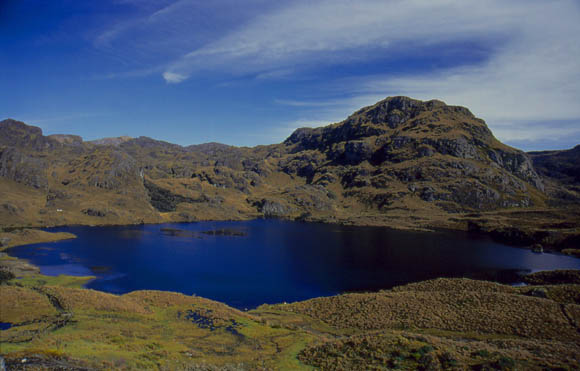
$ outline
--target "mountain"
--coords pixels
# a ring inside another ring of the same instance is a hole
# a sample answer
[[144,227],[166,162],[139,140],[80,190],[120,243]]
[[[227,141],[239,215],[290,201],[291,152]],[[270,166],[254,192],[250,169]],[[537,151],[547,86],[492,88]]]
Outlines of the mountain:
[[505,207],[523,207],[542,203],[543,184],[527,156],[522,152],[504,145],[495,139],[483,121],[473,116],[470,111],[462,107],[448,106],[437,100],[423,102],[403,97],[393,97],[358,111],[341,123],[318,129],[299,129],[285,141],[291,153],[298,153],[301,158],[307,151],[316,151],[320,160],[309,172],[310,167],[299,167],[298,171],[318,183],[322,174],[337,173],[343,186],[370,204],[383,208],[396,204],[401,206],[418,198],[445,210],[490,209]]
[[94,140],[89,142],[90,143],[97,145],[105,145],[118,146],[123,143],[133,138],[126,136],[121,136],[119,137],[111,137]]
[[321,128],[300,128],[282,143],[249,148],[210,143],[185,147],[145,137],[122,137],[84,143],[79,137],[63,135],[43,136],[41,129],[10,119],[0,122],[0,226],[44,226],[70,224],[120,224],[213,219],[238,220],[263,216],[305,220],[420,229],[438,227],[489,231],[520,223],[530,230],[546,229],[523,215],[528,211],[543,212],[550,208],[551,218],[568,220],[572,214],[566,209],[554,209],[554,189],[562,189],[562,179],[547,169],[560,162],[561,154],[531,155],[541,172],[536,171],[529,154],[500,143],[481,119],[475,117],[467,108],[448,105],[438,100],[420,101],[405,97],[390,97],[371,106],[362,108],[341,122]]
[[548,177],[559,179],[565,184],[576,185],[580,184],[580,162],[577,160],[580,159],[580,145],[578,145],[573,148],[568,150],[530,152],[528,153],[531,157],[535,166],[539,173]]

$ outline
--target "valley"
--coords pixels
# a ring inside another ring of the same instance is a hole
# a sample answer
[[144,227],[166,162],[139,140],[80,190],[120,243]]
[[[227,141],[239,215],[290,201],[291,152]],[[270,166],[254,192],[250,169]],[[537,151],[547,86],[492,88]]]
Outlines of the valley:
[[463,107],[393,96],[357,111],[343,121],[325,127],[298,129],[282,143],[252,147],[234,147],[216,143],[181,146],[145,137],[119,137],[87,142],[75,135],[44,135],[41,129],[9,118],[0,123],[0,353],[9,369],[172,369],[195,370],[293,369],[534,369],[577,369],[580,359],[580,286],[577,270],[533,273],[522,287],[468,278],[435,278],[370,292],[357,292],[259,306],[247,312],[206,298],[167,291],[137,290],[117,295],[83,288],[108,268],[97,266],[91,276],[42,275],[38,267],[9,255],[12,246],[71,240],[77,236],[68,232],[53,233],[41,229],[62,226],[144,226],[170,223],[162,233],[172,239],[246,238],[245,233],[222,227],[189,232],[175,223],[213,221],[251,221],[261,218],[342,226],[388,227],[397,230],[423,232],[457,231],[491,237],[498,243],[577,256],[580,252],[580,197],[578,149],[526,153],[499,142],[482,120]]
[[[13,120],[0,122],[0,223],[4,228],[45,227],[76,224],[89,225],[112,225],[210,220],[247,220],[259,217],[269,217],[316,222],[385,226],[401,229],[426,230],[440,228],[483,231],[513,244],[528,246],[538,243],[555,250],[572,249],[577,245],[580,222],[578,183],[577,150],[528,154],[500,143],[482,121],[464,107],[450,106],[435,100],[425,102],[403,97],[390,97],[372,106],[362,108],[343,121],[326,127],[297,129],[284,143],[247,148],[211,143],[184,147],[144,137],[86,142],[73,135],[43,135],[41,129]],[[569,162],[555,160],[566,155]]]

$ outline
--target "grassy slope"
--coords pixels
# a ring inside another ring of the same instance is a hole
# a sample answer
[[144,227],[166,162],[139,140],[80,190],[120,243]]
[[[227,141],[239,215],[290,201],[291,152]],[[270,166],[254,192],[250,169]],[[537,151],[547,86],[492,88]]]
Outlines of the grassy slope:
[[10,361],[25,357],[64,360],[72,364],[119,369],[135,368],[193,369],[194,365],[209,364],[239,368],[296,369],[314,367],[329,369],[367,369],[387,366],[408,369],[432,366],[447,368],[484,365],[538,369],[545,367],[575,367],[580,361],[580,335],[575,324],[580,321],[580,285],[540,287],[553,299],[530,296],[531,288],[517,288],[467,279],[439,279],[372,294],[351,294],[290,304],[266,305],[249,312],[242,312],[207,299],[166,292],[139,291],[119,296],[88,290],[58,286],[20,287],[17,280],[2,286],[1,322],[25,323],[2,332],[1,353]]
[[[139,291],[119,296],[81,288],[91,277],[48,277],[24,270],[21,277],[0,284],[0,322],[7,322],[16,326],[0,332],[0,352],[12,366],[27,358],[29,368],[35,366],[48,368],[65,366],[125,369],[194,369],[211,365],[233,369],[308,369],[312,367],[328,369],[370,369],[385,366],[402,369],[473,367],[540,369],[547,367],[574,367],[580,360],[580,284],[552,284],[577,279],[577,272],[542,273],[531,276],[540,286],[518,288],[487,282],[464,279],[440,279],[407,285],[376,293],[342,295],[289,304],[264,305],[250,312],[242,312],[211,300],[169,292]],[[12,243],[50,241],[74,236],[36,231],[19,230],[10,233]]]
[[[261,322],[258,318],[206,299],[165,292],[142,291],[120,296],[116,296],[85,289],[74,289],[55,286],[45,286],[39,290],[4,284],[2,288],[2,322],[23,323],[22,306],[26,305],[27,321],[33,319],[42,324],[32,329],[26,326],[18,326],[2,332],[2,353],[8,358],[33,353],[50,354],[82,360],[93,366],[119,368],[149,368],[164,367],[168,369],[183,367],[189,364],[205,362],[218,365],[239,364],[272,368],[278,365],[299,365],[296,358],[297,348],[312,341],[313,336],[305,332],[270,326]],[[50,330],[51,325],[60,320],[43,294],[47,294],[57,298],[66,313],[70,313],[70,321],[62,328]],[[32,340],[19,343],[32,334]]]

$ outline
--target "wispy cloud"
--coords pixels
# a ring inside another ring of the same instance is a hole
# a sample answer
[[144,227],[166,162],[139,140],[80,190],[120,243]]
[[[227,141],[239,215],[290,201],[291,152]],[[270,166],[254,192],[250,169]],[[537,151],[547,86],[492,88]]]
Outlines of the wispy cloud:
[[282,69],[291,66],[304,66],[358,61],[384,55],[384,51],[400,49],[412,44],[414,48],[454,40],[489,36],[493,34],[512,31],[514,25],[512,19],[522,15],[521,7],[533,7],[532,2],[515,1],[513,5],[498,1],[482,2],[463,0],[428,1],[420,0],[362,0],[355,2],[348,0],[320,0],[316,1],[295,1],[283,8],[256,17],[245,27],[230,33],[215,41],[193,50],[171,64],[168,71],[186,76],[208,69],[224,69],[232,73],[259,73],[276,68]]
[[159,73],[163,71],[165,66],[161,65],[162,66],[157,66],[142,68],[137,68],[124,71],[120,72],[114,72],[102,74],[93,75],[88,79],[95,80],[123,79],[132,78],[137,78],[149,76]]
[[180,74],[166,71],[162,75],[166,82],[169,83],[179,83],[187,79],[187,76],[181,75]]
[[[468,106],[475,114],[486,119],[498,137],[504,140],[533,141],[548,137],[574,135],[580,140],[578,125],[580,118],[580,45],[578,38],[570,36],[580,34],[580,11],[577,1],[556,1],[546,2],[532,1],[521,7],[519,16],[509,20],[506,26],[512,30],[507,43],[493,53],[487,61],[473,66],[464,66],[420,75],[374,76],[352,87],[355,93],[383,92],[387,94],[402,94],[424,99],[438,98],[452,104]],[[544,125],[537,125],[537,121],[543,121]],[[558,121],[559,125],[551,124]]]
[[[217,70],[232,74],[263,74],[292,67],[295,72],[315,66],[354,62],[404,50],[407,44],[419,49],[451,42],[479,40],[493,44],[485,61],[475,64],[403,75],[395,71],[381,76],[358,77],[341,86],[342,90],[351,94],[351,98],[328,102],[327,100],[303,102],[291,99],[279,99],[276,103],[305,108],[328,108],[340,102],[343,108],[372,103],[371,98],[402,94],[425,99],[439,98],[453,104],[469,106],[477,115],[485,118],[501,139],[509,140],[535,140],[547,135],[546,131],[524,123],[536,120],[570,120],[580,118],[580,43],[575,35],[580,35],[580,11],[578,3],[572,0],[543,1],[539,0],[489,1],[483,2],[464,0],[428,1],[414,0],[402,1],[362,0],[355,2],[345,0],[321,1],[314,2],[297,2],[268,14],[257,17],[245,27],[194,50],[170,64],[165,73],[180,75],[180,82],[205,70]],[[552,135],[576,132],[571,129],[553,128]],[[320,109],[315,116],[321,117]]]
[[[115,0],[119,3],[130,7],[115,19],[107,24],[93,37],[93,45],[96,49],[114,56],[128,65],[171,64],[193,49],[198,48],[240,27],[255,15],[256,7],[267,9],[274,7],[267,0],[246,0],[242,6],[237,0],[214,0],[210,1],[188,0]],[[176,74],[185,75],[174,71],[161,71]]]
[[134,16],[104,30],[95,42],[98,47],[121,54],[129,47],[128,57],[163,66],[158,72],[168,84],[176,84],[205,75],[208,71],[231,77],[252,76],[259,82],[289,81],[309,71],[387,58],[406,53],[446,53],[445,45],[462,44],[469,53],[470,45],[486,45],[485,56],[479,60],[444,68],[430,67],[422,71],[415,68],[411,74],[392,71],[366,76],[362,72],[355,78],[327,82],[341,92],[341,99],[319,93],[317,100],[299,97],[279,97],[275,104],[290,106],[300,110],[305,122],[332,122],[341,119],[354,110],[389,95],[408,95],[423,99],[439,98],[451,104],[464,105],[486,120],[501,140],[535,140],[549,134],[532,122],[566,122],[567,127],[553,128],[552,135],[576,135],[572,125],[580,121],[580,38],[580,4],[574,0],[438,0],[298,0],[283,2],[252,0],[242,7],[235,0],[217,0],[210,2],[187,0],[157,2],[145,0],[117,0],[131,3],[140,10]]

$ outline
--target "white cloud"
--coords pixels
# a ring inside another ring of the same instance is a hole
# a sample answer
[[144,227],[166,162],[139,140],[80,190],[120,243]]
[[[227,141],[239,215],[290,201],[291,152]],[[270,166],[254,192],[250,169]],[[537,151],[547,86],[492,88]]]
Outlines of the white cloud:
[[270,9],[276,6],[275,2],[264,0],[244,0],[243,5],[237,0],[214,0],[210,1],[188,0],[115,0],[125,6],[121,15],[113,15],[93,37],[93,47],[117,59],[132,69],[137,64],[141,70],[144,65],[157,64],[166,66],[190,51],[200,47],[244,25],[255,13],[258,8]]
[[541,123],[523,121],[521,122],[511,122],[496,126],[494,130],[495,135],[502,138],[502,140],[509,142],[518,141],[527,141],[531,142],[540,140],[561,141],[566,141],[571,138],[580,138],[580,121],[563,124],[559,122]]
[[[550,136],[578,135],[580,131],[577,125],[580,115],[580,38],[571,35],[580,35],[580,13],[577,3],[570,1],[532,2],[531,9],[523,6],[519,17],[512,20],[510,28],[515,29],[508,43],[500,48],[484,63],[474,66],[467,66],[421,75],[385,76],[373,76],[353,89],[361,93],[382,92],[408,95],[422,99],[439,98],[450,104],[467,106],[477,115],[485,119],[499,138],[503,140],[537,140]],[[566,127],[557,127],[551,123],[570,119]],[[545,120],[543,127],[531,123]]]
[[192,51],[170,65],[168,71],[188,74],[205,69],[218,69],[236,73],[259,73],[277,68],[281,69],[297,65],[325,65],[372,58],[377,51],[404,47],[404,43],[412,43],[414,47],[473,37],[487,37],[498,32],[504,32],[512,26],[511,20],[521,15],[521,7],[534,8],[534,0],[524,2],[520,0],[508,3],[496,1],[481,2],[466,0],[443,0],[439,1],[413,0],[320,0],[316,1],[295,1],[283,8],[258,16],[244,28],[232,32],[217,40]]
[[[372,104],[369,98],[403,94],[422,99],[440,98],[451,104],[468,106],[476,115],[484,118],[501,139],[534,140],[546,135],[546,130],[534,129],[526,130],[526,121],[541,120],[552,121],[580,119],[580,29],[580,12],[578,3],[572,0],[537,0],[489,1],[451,0],[434,1],[412,0],[401,1],[369,0],[321,0],[316,2],[293,2],[290,6],[258,17],[244,28],[195,50],[171,64],[167,71],[189,75],[205,70],[217,70],[233,74],[255,73],[259,76],[272,70],[285,70],[290,67],[299,72],[301,68],[370,59],[376,54],[395,53],[411,45],[418,50],[444,43],[474,40],[492,43],[487,59],[481,63],[410,75],[391,74],[350,80],[339,88],[352,94],[353,98],[344,100],[344,107],[350,107],[357,103]],[[306,104],[286,102],[297,107],[325,107],[327,103],[314,101]],[[571,129],[554,128],[553,134],[577,132]],[[319,110],[314,116],[322,116]]]
[[[349,94],[351,98],[314,100],[306,102],[292,97],[278,102],[310,112],[313,122],[332,121],[343,118],[354,110],[389,95],[407,95],[422,99],[442,99],[448,103],[467,106],[477,115],[485,119],[500,139],[533,140],[545,135],[545,131],[525,123],[538,120],[580,122],[580,4],[574,0],[356,0],[296,0],[263,7],[273,2],[254,0],[251,6],[242,6],[232,0],[219,0],[210,13],[226,14],[219,32],[204,33],[205,25],[192,26],[192,13],[205,14],[200,1],[180,0],[170,4],[160,11],[120,25],[103,34],[99,42],[108,46],[123,36],[132,39],[135,33],[157,30],[149,37],[140,37],[142,49],[166,57],[163,77],[167,83],[180,83],[191,77],[211,71],[233,76],[255,76],[257,80],[289,80],[308,70],[387,57],[391,54],[423,52],[446,53],[436,48],[455,43],[462,43],[469,54],[469,43],[486,46],[483,60],[445,69],[430,68],[421,73],[403,75],[396,71],[387,71],[381,76],[364,76],[333,83],[341,94]],[[245,14],[238,26],[231,26],[233,8]],[[216,13],[214,9],[230,9]]]
[[164,76],[163,77],[167,83],[179,83],[187,79],[189,77],[188,76],[170,72],[164,72],[162,76]]

